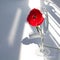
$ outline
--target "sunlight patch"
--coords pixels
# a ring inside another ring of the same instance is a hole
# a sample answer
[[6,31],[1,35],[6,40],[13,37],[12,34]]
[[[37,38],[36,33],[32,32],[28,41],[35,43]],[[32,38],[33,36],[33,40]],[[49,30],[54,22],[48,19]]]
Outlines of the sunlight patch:
[[29,34],[34,32],[32,30],[32,29],[28,23],[27,21],[24,26],[23,34],[22,39],[27,38],[25,37],[29,37]]
[[40,5],[40,0],[29,0],[29,8],[31,9],[35,8],[40,9],[41,3]]

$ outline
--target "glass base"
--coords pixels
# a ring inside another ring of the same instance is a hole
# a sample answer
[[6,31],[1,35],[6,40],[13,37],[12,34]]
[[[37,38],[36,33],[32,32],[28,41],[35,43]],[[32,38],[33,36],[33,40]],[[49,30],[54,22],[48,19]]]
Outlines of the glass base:
[[41,47],[39,48],[38,49],[36,52],[37,55],[40,56],[48,56],[50,54],[50,50],[46,47],[45,47],[42,49]]

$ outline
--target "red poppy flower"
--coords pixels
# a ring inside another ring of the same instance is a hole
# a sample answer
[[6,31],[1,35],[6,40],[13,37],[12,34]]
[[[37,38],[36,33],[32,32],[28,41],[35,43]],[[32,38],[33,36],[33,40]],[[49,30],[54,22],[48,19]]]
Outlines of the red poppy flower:
[[35,8],[31,10],[27,18],[28,23],[33,26],[36,26],[41,25],[44,20],[44,19],[41,12],[37,9],[36,10]]

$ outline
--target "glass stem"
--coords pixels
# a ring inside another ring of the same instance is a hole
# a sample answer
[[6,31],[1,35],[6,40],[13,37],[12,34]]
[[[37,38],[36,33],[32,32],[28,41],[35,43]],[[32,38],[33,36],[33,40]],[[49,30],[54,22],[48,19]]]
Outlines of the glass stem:
[[44,42],[43,44],[44,40],[41,27],[37,26],[36,28],[38,32],[39,33],[40,33],[41,40],[41,44],[39,44],[40,50],[40,51],[44,52],[43,51]]

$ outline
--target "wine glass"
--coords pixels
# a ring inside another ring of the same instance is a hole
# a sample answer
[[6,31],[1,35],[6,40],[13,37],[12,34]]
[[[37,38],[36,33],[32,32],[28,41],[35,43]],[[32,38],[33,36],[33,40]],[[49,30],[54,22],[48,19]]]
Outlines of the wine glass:
[[[50,50],[46,47],[44,47],[44,36],[48,30],[48,23],[49,25],[48,18],[48,13],[46,9],[47,8],[43,8],[43,12],[42,12],[39,10],[35,8],[31,10],[30,13],[27,18],[28,23],[32,26],[35,27],[38,33],[40,38],[41,38],[40,41],[41,39],[41,44],[40,42],[39,47],[37,55],[41,55],[41,54],[45,56],[49,55],[50,54]],[[38,36],[37,37],[39,36],[33,34],[29,36],[32,37],[33,36],[34,37]],[[44,28],[47,28],[45,32]]]

